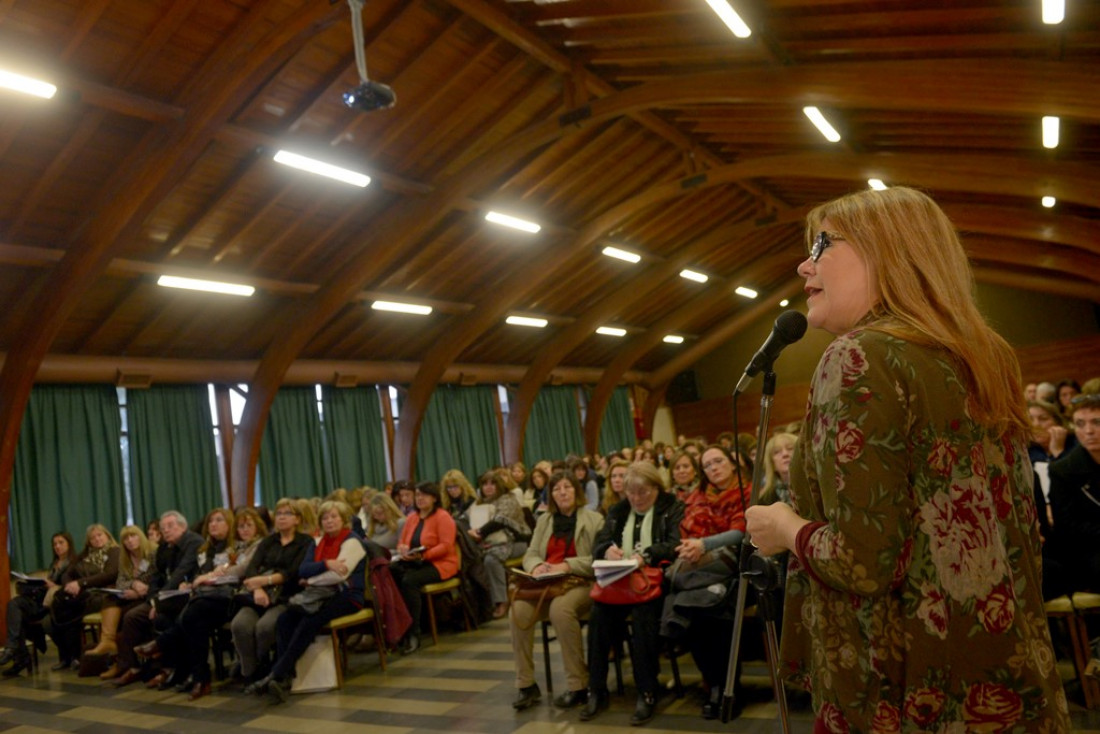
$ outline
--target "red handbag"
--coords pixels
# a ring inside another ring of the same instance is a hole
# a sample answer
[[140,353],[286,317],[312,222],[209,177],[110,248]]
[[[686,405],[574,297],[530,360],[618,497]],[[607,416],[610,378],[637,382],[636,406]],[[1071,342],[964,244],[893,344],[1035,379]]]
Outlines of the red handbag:
[[595,601],[606,604],[621,605],[632,605],[648,602],[660,597],[662,593],[663,572],[660,568],[644,567],[635,570],[628,575],[606,586],[602,586],[597,583],[592,586],[590,597]]

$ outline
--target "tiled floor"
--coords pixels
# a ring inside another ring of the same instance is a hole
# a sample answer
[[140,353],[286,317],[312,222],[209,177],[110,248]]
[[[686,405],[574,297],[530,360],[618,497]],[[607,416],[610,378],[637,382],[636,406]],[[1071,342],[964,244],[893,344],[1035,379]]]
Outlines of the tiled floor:
[[[136,684],[120,691],[101,687],[98,678],[78,678],[74,672],[48,672],[53,653],[47,654],[39,674],[0,681],[0,731],[22,734],[37,732],[86,732],[123,733],[144,731],[220,733],[241,731],[280,734],[432,734],[440,732],[498,734],[615,734],[640,731],[627,725],[634,698],[628,682],[626,697],[612,696],[612,708],[590,724],[579,723],[576,711],[561,712],[549,705],[544,687],[544,704],[517,714],[512,708],[514,676],[507,624],[498,620],[474,632],[443,635],[439,646],[429,644],[413,656],[391,658],[386,674],[381,672],[375,654],[353,654],[348,681],[342,691],[296,695],[280,706],[226,687],[192,704],[182,694],[148,691]],[[679,732],[722,732],[753,734],[781,731],[763,666],[747,664],[744,679],[749,686],[748,704],[739,718],[726,724],[699,717],[698,674],[686,656],[680,662],[688,695],[678,700],[670,692],[660,700],[658,716],[643,730],[655,734]],[[1100,715],[1073,705],[1075,731],[1100,733]],[[812,730],[811,715],[803,709],[791,714],[792,733],[807,734]],[[552,645],[552,661],[559,690],[564,681],[557,649]],[[536,644],[536,660],[541,682],[541,651]]]

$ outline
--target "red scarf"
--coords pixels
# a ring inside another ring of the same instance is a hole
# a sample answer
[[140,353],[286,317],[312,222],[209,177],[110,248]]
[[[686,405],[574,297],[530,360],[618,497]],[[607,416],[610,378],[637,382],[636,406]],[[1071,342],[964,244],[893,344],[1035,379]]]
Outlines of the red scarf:
[[338,557],[340,548],[343,542],[351,532],[350,528],[344,528],[333,537],[325,533],[317,544],[315,548],[313,561],[318,562],[336,559]]

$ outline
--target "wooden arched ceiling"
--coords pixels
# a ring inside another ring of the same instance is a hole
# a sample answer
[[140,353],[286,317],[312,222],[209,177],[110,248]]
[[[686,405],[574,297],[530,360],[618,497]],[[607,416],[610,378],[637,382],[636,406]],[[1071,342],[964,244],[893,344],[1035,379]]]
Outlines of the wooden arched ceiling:
[[[1098,301],[1096,220],[1100,202],[1100,6],[1070,2],[1062,25],[1042,26],[1037,2],[893,3],[762,0],[737,5],[755,32],[747,41],[732,38],[702,0],[367,0],[365,11],[368,69],[398,92],[395,109],[369,114],[348,110],[339,96],[356,82],[347,6],[316,0],[11,0],[0,2],[0,65],[54,81],[61,91],[48,103],[0,91],[0,350],[7,354],[0,377],[0,486],[7,486],[23,404],[44,358],[204,360],[255,364],[249,403],[233,459],[233,485],[248,486],[271,399],[293,363],[303,360],[390,363],[410,388],[397,445],[398,468],[408,469],[419,420],[435,385],[455,363],[520,367],[519,394],[526,397],[562,367],[605,370],[600,394],[630,368],[660,379],[786,290],[802,247],[799,218],[809,205],[864,186],[867,176],[924,187],[943,203],[965,233],[979,279]],[[282,146],[369,172],[372,185],[354,190],[282,168],[270,158]],[[153,284],[163,271],[254,283],[259,293],[247,302],[170,292]],[[490,206],[529,215],[546,225],[536,237],[512,233],[482,221]],[[369,301],[381,297],[414,299],[437,309],[424,319],[370,312]],[[821,106],[845,136],[839,145],[825,143],[799,112],[805,103]],[[1062,145],[1051,152],[1040,147],[1040,116],[1062,116]],[[634,248],[646,257],[634,267],[598,255],[608,240]],[[508,312],[544,314],[552,323],[541,332],[503,325]],[[632,330],[623,343],[591,335],[592,326],[610,321]],[[750,275],[763,300],[750,304],[728,292]],[[686,263],[715,277],[702,287],[675,276]],[[654,335],[669,329],[689,336],[680,348],[662,344]],[[1054,210],[1039,207],[1042,194],[1059,198]]]

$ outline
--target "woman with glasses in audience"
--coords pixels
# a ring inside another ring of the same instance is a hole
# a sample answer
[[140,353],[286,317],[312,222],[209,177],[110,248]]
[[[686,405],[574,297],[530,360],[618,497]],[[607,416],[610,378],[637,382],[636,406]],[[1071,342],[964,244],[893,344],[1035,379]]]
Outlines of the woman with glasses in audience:
[[[656,467],[648,463],[636,463],[629,466],[625,479],[625,500],[612,507],[597,537],[593,554],[594,559],[618,560],[635,559],[640,566],[658,567],[672,562],[676,556],[684,505],[668,492]],[[579,718],[584,722],[593,719],[610,704],[607,683],[609,653],[626,628],[627,617],[632,619],[632,657],[635,683],[638,693],[635,711],[630,720],[631,725],[641,725],[651,720],[655,712],[658,682],[660,642],[659,626],[663,600],[659,598],[637,604],[616,605],[594,602],[590,617],[588,636],[588,660],[590,679],[587,703]]]
[[413,621],[402,642],[402,653],[410,654],[418,650],[422,607],[421,587],[454,577],[459,571],[459,560],[455,544],[456,532],[455,521],[449,513],[441,509],[441,493],[439,487],[431,481],[418,484],[413,498],[418,511],[407,518],[397,550],[398,556],[390,566],[407,609]]
[[521,557],[526,550],[531,531],[526,522],[523,510],[513,493],[507,489],[508,484],[501,470],[492,470],[483,474],[479,480],[481,498],[478,504],[490,506],[490,519],[479,527],[468,530],[469,535],[481,544],[484,550],[483,563],[490,582],[490,595],[494,608],[492,614],[494,619],[501,618],[507,614],[508,602],[505,562],[510,559]]
[[234,599],[239,608],[232,620],[230,626],[240,668],[239,673],[247,684],[254,682],[268,675],[268,658],[275,645],[275,626],[289,599],[298,589],[298,569],[312,541],[311,537],[298,531],[302,518],[299,506],[294,500],[283,498],[277,502],[273,516],[274,531],[259,543],[242,577],[242,590]]

